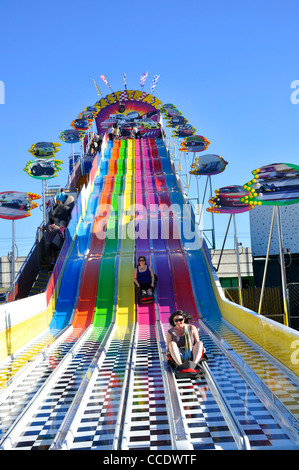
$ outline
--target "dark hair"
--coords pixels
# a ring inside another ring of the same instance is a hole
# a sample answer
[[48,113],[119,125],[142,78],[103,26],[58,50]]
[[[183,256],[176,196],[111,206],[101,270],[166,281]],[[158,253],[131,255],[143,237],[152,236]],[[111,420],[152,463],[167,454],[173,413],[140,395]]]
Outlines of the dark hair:
[[49,217],[50,224],[56,224],[56,219],[53,217]]
[[146,259],[146,257],[141,255],[138,257],[138,262],[137,266],[139,266],[139,262],[142,257],[145,261],[145,264],[147,264]]
[[185,323],[187,323],[188,324],[190,319],[193,317],[186,312],[181,311],[183,310],[177,310],[169,317],[169,321],[170,325],[174,327],[175,325],[174,318],[179,315],[181,315],[184,319]]

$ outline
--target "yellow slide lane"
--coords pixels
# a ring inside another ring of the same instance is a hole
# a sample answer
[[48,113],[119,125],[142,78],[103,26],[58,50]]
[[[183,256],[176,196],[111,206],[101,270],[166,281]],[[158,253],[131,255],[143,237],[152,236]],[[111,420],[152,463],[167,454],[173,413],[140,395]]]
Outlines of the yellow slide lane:
[[118,284],[116,314],[116,323],[117,327],[129,327],[133,325],[135,321],[135,291],[133,282],[134,274],[134,262],[135,240],[133,236],[133,230],[135,215],[133,208],[135,201],[135,140],[129,139],[127,150],[127,168],[125,180],[125,188],[123,198],[123,213],[121,217],[121,227],[120,231],[121,245],[119,261]]

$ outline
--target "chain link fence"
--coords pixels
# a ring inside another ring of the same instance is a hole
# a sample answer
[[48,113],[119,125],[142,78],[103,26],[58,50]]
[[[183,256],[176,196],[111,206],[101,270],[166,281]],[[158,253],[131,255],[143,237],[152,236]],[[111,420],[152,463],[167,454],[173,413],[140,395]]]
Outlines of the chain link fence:
[[[281,287],[266,287],[264,291],[261,314],[280,323],[285,324],[284,317],[283,300],[282,291]],[[258,311],[261,292],[261,288],[257,287],[242,288],[243,306],[255,312]],[[239,291],[237,287],[235,288],[225,288],[224,290],[226,298],[227,298],[235,303],[239,304]],[[298,293],[299,291],[299,282],[298,284]],[[296,300],[298,301],[298,295]],[[297,306],[298,309],[298,302]]]
[[299,282],[295,282],[297,283],[291,283],[287,284],[288,305],[289,309],[290,324],[293,329],[299,330]]

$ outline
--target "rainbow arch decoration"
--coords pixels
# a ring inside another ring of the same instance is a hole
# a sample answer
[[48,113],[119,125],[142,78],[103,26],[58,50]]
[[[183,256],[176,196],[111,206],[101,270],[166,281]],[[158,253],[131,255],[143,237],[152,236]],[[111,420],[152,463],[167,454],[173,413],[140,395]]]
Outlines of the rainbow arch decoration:
[[160,121],[160,109],[163,103],[153,95],[137,90],[124,90],[122,91],[114,92],[99,100],[95,105],[99,110],[95,119],[98,135],[102,136],[106,133],[108,128],[112,126],[119,126],[124,132],[136,125],[140,128],[142,137],[156,138],[161,136]]

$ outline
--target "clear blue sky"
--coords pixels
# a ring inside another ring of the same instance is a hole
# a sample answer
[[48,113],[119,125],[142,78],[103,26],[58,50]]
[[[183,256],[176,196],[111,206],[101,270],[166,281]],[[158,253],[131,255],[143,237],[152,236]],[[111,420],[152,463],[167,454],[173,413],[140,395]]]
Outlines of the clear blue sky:
[[[29,177],[23,170],[31,155],[27,150],[37,141],[54,141],[62,144],[57,157],[65,162],[58,177],[49,181],[49,184],[66,185],[67,161],[71,147],[59,140],[59,136],[86,106],[94,104],[98,98],[92,79],[96,79],[104,95],[110,91],[100,79],[100,75],[104,74],[115,92],[123,87],[123,72],[127,74],[128,89],[139,89],[139,78],[143,72],[150,71],[145,90],[150,92],[150,82],[154,74],[161,75],[154,94],[164,103],[173,103],[197,130],[197,134],[203,135],[211,141],[208,152],[220,155],[229,163],[224,173],[213,177],[213,189],[232,184],[244,184],[252,178],[251,171],[266,164],[280,162],[299,163],[299,106],[291,103],[291,82],[299,79],[299,36],[298,27],[299,1],[253,0],[249,2],[215,0],[211,2],[199,0],[178,1],[174,0],[125,1],[65,0],[15,2],[0,0],[0,51],[1,56],[0,79],[5,84],[5,103],[0,105],[0,191],[31,191],[41,194],[41,182]],[[16,238],[19,254],[26,255],[32,246],[36,230],[42,219],[42,211],[34,209],[31,217],[16,222]],[[0,256],[11,250],[11,221],[0,220]],[[248,214],[237,215],[239,240],[246,246],[250,246]],[[229,215],[215,215],[217,247],[221,247]],[[209,226],[209,214],[205,213],[205,221]]]

